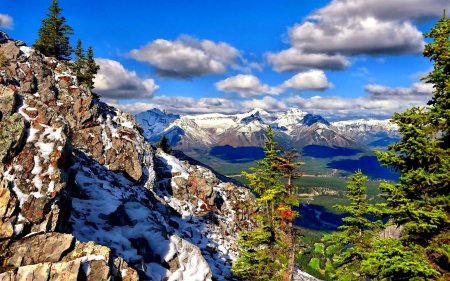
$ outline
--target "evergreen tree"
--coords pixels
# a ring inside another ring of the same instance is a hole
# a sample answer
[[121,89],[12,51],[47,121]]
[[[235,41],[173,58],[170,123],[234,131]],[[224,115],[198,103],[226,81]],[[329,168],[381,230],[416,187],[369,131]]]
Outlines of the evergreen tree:
[[350,214],[342,220],[346,223],[338,228],[343,231],[333,234],[329,239],[338,247],[343,249],[339,254],[334,257],[335,266],[337,267],[336,273],[333,275],[333,279],[345,281],[359,280],[363,281],[367,278],[361,268],[361,262],[367,258],[367,253],[371,252],[373,248],[372,244],[377,236],[383,225],[380,220],[372,221],[367,218],[367,214],[378,218],[381,214],[380,210],[376,208],[367,201],[366,188],[363,183],[368,179],[362,173],[360,169],[350,177],[347,186],[347,197],[351,202],[349,206],[341,205],[335,205],[332,207],[341,212]]
[[93,50],[92,46],[89,46],[87,53],[86,68],[84,74],[84,78],[85,84],[91,89],[95,88],[94,87],[94,82],[95,76],[100,68],[101,67],[95,63],[94,57]]
[[46,56],[52,56],[59,60],[70,60],[70,56],[72,52],[72,48],[70,47],[68,35],[73,35],[73,29],[69,25],[65,24],[66,20],[60,14],[62,10],[58,5],[57,0],[53,0],[46,18],[42,20],[42,26],[39,30],[37,39],[33,46],[36,49]]
[[286,231],[288,243],[288,248],[287,248],[289,256],[285,280],[291,280],[294,272],[295,260],[297,236],[293,224],[294,218],[298,216],[297,212],[292,211],[292,206],[299,206],[298,193],[297,194],[298,188],[293,183],[294,179],[301,177],[302,173],[298,172],[297,169],[300,165],[304,165],[304,162],[296,162],[295,160],[300,157],[300,154],[294,149],[283,152],[280,156],[276,157],[277,164],[281,171],[283,176],[288,180],[285,186],[286,192],[282,198],[282,203],[279,209],[281,212],[282,224],[286,223]]
[[82,47],[82,41],[79,39],[77,43],[76,47],[74,51],[75,57],[75,61],[72,63],[71,68],[74,73],[77,77],[80,84],[84,83],[84,73],[86,66],[86,58],[84,54],[84,51]]
[[[294,168],[302,163],[292,161],[299,156],[293,151],[283,155],[274,140],[274,132],[268,126],[267,139],[264,148],[265,158],[256,162],[257,167],[250,168],[252,173],[242,172],[249,182],[249,187],[258,195],[256,200],[260,208],[256,219],[259,224],[259,229],[240,233],[242,239],[237,242],[240,249],[240,256],[232,268],[233,273],[246,280],[291,280],[295,250],[294,234],[292,230],[292,222],[296,213],[292,211],[291,206],[298,204],[295,198],[295,187],[292,183],[292,179],[298,176]],[[288,185],[282,183],[283,175],[288,176]]]
[[[378,268],[385,278],[395,280],[400,276],[405,279],[418,280],[430,279],[439,280],[450,280],[450,135],[450,19],[446,19],[444,11],[444,17],[424,36],[433,40],[425,46],[424,56],[433,61],[434,69],[422,79],[434,86],[433,98],[428,103],[428,107],[415,107],[407,110],[403,113],[395,113],[392,119],[398,126],[401,137],[400,141],[389,146],[389,152],[377,152],[378,159],[384,166],[389,167],[399,172],[399,184],[381,184],[382,195],[386,200],[383,205],[394,223],[403,227],[401,240],[395,244],[391,242],[396,248],[387,249],[382,247],[370,258],[371,268]],[[387,264],[394,261],[398,262],[394,266]]]
[[163,136],[159,142],[158,141],[157,148],[159,148],[163,151],[168,154],[173,155],[173,151],[168,142],[168,139],[167,139],[164,134]]

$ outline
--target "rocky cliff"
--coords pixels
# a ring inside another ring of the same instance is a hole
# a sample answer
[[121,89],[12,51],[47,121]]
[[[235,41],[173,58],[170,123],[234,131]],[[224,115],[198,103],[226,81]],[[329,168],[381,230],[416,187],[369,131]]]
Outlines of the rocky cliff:
[[[0,280],[234,280],[229,267],[237,255],[236,242],[238,231],[253,226],[252,215],[257,211],[252,194],[244,188],[218,178],[214,173],[200,165],[191,164],[154,149],[141,135],[142,130],[133,117],[101,102],[85,87],[79,84],[65,63],[42,55],[22,42],[9,39],[5,33],[0,32],[0,53],[5,59],[0,66]],[[297,271],[299,280],[314,279]]]

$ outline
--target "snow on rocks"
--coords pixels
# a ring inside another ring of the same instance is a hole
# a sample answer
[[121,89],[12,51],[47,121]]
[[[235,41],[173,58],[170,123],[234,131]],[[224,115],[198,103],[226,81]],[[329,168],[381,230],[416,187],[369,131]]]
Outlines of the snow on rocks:
[[[159,151],[155,163],[159,176],[155,185],[156,194],[181,215],[181,217],[172,217],[170,222],[174,227],[177,234],[184,239],[199,246],[212,271],[214,277],[218,280],[225,280],[224,278],[231,275],[230,268],[232,261],[236,259],[238,255],[235,241],[239,238],[237,231],[247,229],[252,225],[251,215],[257,208],[244,208],[244,204],[254,201],[253,196],[249,190],[230,183],[225,183],[221,181],[209,170],[203,167],[189,164],[163,152]],[[157,169],[165,169],[165,173]]]

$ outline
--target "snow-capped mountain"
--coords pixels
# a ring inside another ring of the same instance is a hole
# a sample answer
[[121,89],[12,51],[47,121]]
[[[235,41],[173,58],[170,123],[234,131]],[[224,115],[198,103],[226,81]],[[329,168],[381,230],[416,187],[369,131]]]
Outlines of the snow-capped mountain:
[[[171,114],[163,118],[164,113],[156,109],[137,114],[136,119],[141,123],[144,130],[144,135],[150,142],[156,142],[164,135],[168,138],[170,143],[174,148],[184,150],[194,149],[207,150],[217,146],[248,147],[262,147],[266,139],[265,135],[269,124],[275,131],[275,139],[283,145],[300,148],[309,145],[334,146],[365,150],[364,146],[354,139],[342,133],[319,115],[313,115],[298,109],[292,108],[281,114],[272,114],[257,108],[247,113],[231,115],[219,114],[212,114],[181,116]],[[154,124],[161,119],[164,123]],[[169,119],[171,123],[167,124]]]
[[360,119],[356,120],[341,121],[330,123],[335,127],[341,132],[349,136],[370,147],[375,148],[381,148],[385,147],[391,143],[396,141],[400,138],[397,125],[389,120],[375,120],[371,119],[369,120]]

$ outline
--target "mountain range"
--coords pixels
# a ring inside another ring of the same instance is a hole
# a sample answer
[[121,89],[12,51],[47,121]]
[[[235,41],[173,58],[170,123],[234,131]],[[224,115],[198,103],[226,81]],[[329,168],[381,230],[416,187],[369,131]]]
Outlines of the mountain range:
[[335,122],[329,122],[319,115],[314,115],[292,107],[284,113],[272,114],[262,109],[255,109],[247,113],[230,115],[218,114],[190,115],[180,115],[163,112],[157,109],[153,109],[136,115],[136,119],[143,129],[143,135],[151,142],[157,142],[164,134],[168,139],[170,144],[176,149],[187,151],[194,150],[215,151],[219,148],[228,147],[238,148],[243,147],[262,147],[266,139],[265,134],[269,125],[275,132],[275,139],[282,147],[294,147],[301,150],[309,146],[317,146],[352,149],[352,150],[367,151],[372,148],[384,148],[390,143],[397,140],[398,134],[396,126],[387,120],[355,120]]

